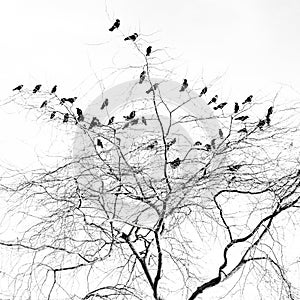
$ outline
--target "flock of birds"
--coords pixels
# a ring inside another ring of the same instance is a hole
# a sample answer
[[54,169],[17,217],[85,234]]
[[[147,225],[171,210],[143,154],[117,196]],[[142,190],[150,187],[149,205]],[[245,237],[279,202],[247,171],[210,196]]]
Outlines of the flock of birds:
[[[273,112],[273,108],[271,105],[268,109],[265,119],[259,120],[257,126],[261,131],[265,125],[270,125],[271,120],[270,118]],[[216,105],[212,108],[215,110],[222,109],[229,103],[225,102],[217,103],[218,99],[218,95],[215,95],[208,103],[208,105],[212,104]],[[76,108],[76,124],[84,120],[83,112],[80,108]],[[59,98],[56,96],[60,101],[61,106],[62,105],[67,102],[72,104],[76,101],[77,97],[69,98]],[[136,116],[136,111],[134,110],[128,115],[122,117],[127,121],[133,121]],[[213,139],[210,144],[205,144],[203,150],[209,151],[215,148],[215,139]],[[169,163],[173,170],[180,165],[181,161],[179,157]],[[95,116],[91,122],[89,128],[90,129],[95,126],[101,126],[100,122]],[[120,20],[116,19],[113,25],[109,29],[111,32],[120,27]],[[188,87],[188,83],[187,79],[184,79],[179,91],[180,92],[184,92]],[[137,32],[123,39],[126,41],[135,41],[138,36]],[[146,72],[144,69],[139,76],[139,84],[142,84],[146,78]],[[148,94],[155,91],[158,87],[159,83],[155,83],[145,92]],[[234,120],[244,122],[250,117],[246,115],[242,115],[234,118]],[[250,95],[241,103],[244,105],[251,103],[254,95]],[[32,91],[34,95],[41,90],[42,84],[37,84]],[[146,149],[150,150],[156,147],[159,142],[155,141],[149,145],[148,145]],[[167,151],[174,144],[176,143],[176,138],[166,144]],[[201,90],[199,97],[205,96],[209,88],[205,87]],[[105,99],[100,108],[102,110],[109,105],[109,100]],[[235,102],[234,109],[234,114],[238,113],[240,109],[239,103]],[[63,116],[63,123],[67,123],[69,120],[69,113],[65,113]],[[146,49],[146,56],[150,56],[152,51],[152,46],[148,46]],[[23,88],[23,83],[12,90],[21,92]],[[108,122],[108,126],[113,125],[115,117],[111,116]],[[55,84],[49,94],[55,94],[57,90],[57,85]],[[238,133],[247,133],[247,129],[246,126],[238,131]],[[97,139],[96,145],[103,148],[103,144],[101,140]],[[239,169],[239,165],[231,166],[231,171],[235,171]],[[48,103],[47,99],[41,104],[40,108],[46,107]],[[53,111],[50,116],[50,120],[54,118],[57,112],[58,111]],[[219,129],[219,135],[222,140],[224,135],[221,129]],[[203,144],[198,140],[193,146],[200,146]],[[142,121],[145,126],[147,124],[145,117],[142,117]],[[126,123],[123,129],[129,126],[129,123]]]

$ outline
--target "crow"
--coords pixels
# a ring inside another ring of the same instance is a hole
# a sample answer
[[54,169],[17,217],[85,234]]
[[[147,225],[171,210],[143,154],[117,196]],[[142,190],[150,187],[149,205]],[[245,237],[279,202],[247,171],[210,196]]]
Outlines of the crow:
[[196,141],[194,145],[195,146],[201,146],[202,144],[200,141]]
[[210,151],[211,149],[211,145],[210,144],[206,144],[204,147],[206,148],[206,151]]
[[67,99],[68,98],[61,98],[60,101],[61,106],[63,104],[64,104]]
[[212,103],[216,103],[217,99],[218,99],[218,95],[216,95],[209,101],[208,105],[210,105]]
[[247,116],[242,116],[235,118],[235,120],[244,121],[250,117]]
[[241,133],[247,133],[247,129],[245,128],[239,130],[236,132]]
[[124,117],[126,121],[133,119],[135,117],[135,113],[137,112],[133,111],[127,116],[123,116],[123,119]]
[[151,86],[150,89],[145,92],[148,94],[152,91],[156,90],[159,84],[158,83],[154,83],[156,84],[153,84],[153,89]]
[[54,85],[51,91],[51,94],[55,93],[57,89],[57,85]]
[[220,103],[218,106],[214,107],[214,110],[221,109],[223,109],[226,104],[227,106],[227,102],[222,102],[224,103]]
[[76,108],[76,112],[78,116],[78,118],[83,115],[83,113],[81,109],[80,108]]
[[64,100],[68,102],[72,104],[73,104],[77,98],[78,97],[74,97],[72,98],[68,98]]
[[147,124],[146,120],[144,116],[142,116],[142,122],[144,125],[148,125]]
[[179,158],[176,158],[174,161],[170,162],[170,164],[173,169],[177,168],[180,164],[181,162]]
[[108,107],[108,99],[106,98],[103,103],[100,109],[103,110],[107,105]]
[[146,56],[150,56],[152,50],[152,46],[148,46],[146,50]]
[[267,115],[266,118],[266,122],[269,127],[270,125],[271,120],[269,115]]
[[180,90],[178,91],[182,92],[185,91],[188,86],[188,84],[187,79],[184,79]]
[[124,41],[130,40],[135,41],[137,39],[138,35],[139,34],[135,33],[134,34],[125,38]]
[[235,104],[234,109],[234,113],[237,113],[239,110],[239,105],[236,101]]
[[110,125],[114,122],[114,118],[116,117],[112,116],[109,120],[108,125]]
[[23,87],[25,85],[21,84],[23,85],[20,85],[14,88],[13,91],[20,91]]
[[97,146],[101,146],[99,147],[103,148],[103,144],[101,140],[98,138],[97,141]]
[[41,108],[48,106],[47,105],[47,100],[45,100],[40,107]]
[[33,93],[37,93],[40,89],[41,88],[41,84],[38,84],[38,86],[37,84],[33,90]]
[[55,117],[56,111],[53,111],[50,116],[50,119],[53,119]]
[[248,96],[246,100],[243,102],[242,103],[242,104],[251,103],[253,96],[254,95],[249,95],[251,96]]
[[110,30],[111,32],[118,28],[119,28],[120,24],[120,20],[118,19],[116,19],[116,20],[111,28],[109,28],[109,32]]
[[218,130],[220,138],[223,139],[224,137],[223,131],[220,129],[219,128],[219,132]]
[[199,96],[200,97],[203,95],[205,95],[207,91],[207,87],[204,87],[201,92]]
[[69,116],[69,115],[70,114],[66,113],[65,112],[63,122],[68,122]]
[[262,130],[264,125],[265,125],[266,121],[267,120],[259,120],[258,125],[256,126],[258,126],[260,130]]
[[267,116],[270,116],[273,112],[273,107],[271,107],[273,106],[269,107],[267,112]]
[[143,70],[140,75],[140,79],[139,84],[142,84],[146,77],[146,72]]

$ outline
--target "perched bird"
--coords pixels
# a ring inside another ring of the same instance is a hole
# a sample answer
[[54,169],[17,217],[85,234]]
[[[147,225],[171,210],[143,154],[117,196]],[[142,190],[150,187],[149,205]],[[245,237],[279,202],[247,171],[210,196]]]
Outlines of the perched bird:
[[38,86],[37,84],[33,90],[33,93],[37,93],[40,89],[41,88],[41,84],[38,84]]
[[119,28],[120,24],[120,20],[118,19],[116,19],[112,27],[108,29],[110,30],[108,31],[112,31],[111,32],[118,28]]
[[245,128],[239,130],[236,132],[241,133],[247,133],[247,129]]
[[269,127],[270,125],[271,120],[269,115],[267,115],[266,118],[266,122]]
[[194,145],[195,146],[201,146],[202,144],[200,141],[196,141]]
[[123,116],[123,119],[124,117],[126,121],[133,119],[135,117],[135,113],[137,112],[133,111],[127,116]]
[[65,112],[63,122],[68,122],[69,116],[69,115],[70,114],[66,113]]
[[170,147],[176,143],[176,138],[173,138],[172,140],[167,143],[166,144],[166,148],[168,151]]
[[154,149],[154,148],[158,143],[156,139],[154,142],[148,145],[146,149],[149,150]]
[[216,95],[209,101],[208,105],[210,105],[212,103],[216,103],[217,99],[218,99],[218,95]]
[[135,33],[134,34],[129,36],[124,39],[124,41],[130,40],[135,41],[137,39],[138,35],[139,34]]
[[106,107],[108,106],[108,102],[109,102],[107,98],[103,101],[103,103],[100,109],[102,110]]
[[139,84],[142,84],[146,77],[146,73],[145,70],[143,70],[140,75],[140,79]]
[[81,109],[80,108],[76,108],[76,112],[78,116],[77,120],[80,121],[84,121],[83,113]]
[[220,138],[223,139],[224,137],[223,131],[220,129],[219,128],[219,132],[218,130]]
[[217,140],[215,138],[211,140],[211,146],[214,150],[216,148],[215,141]]
[[224,103],[221,103],[212,109],[216,110],[219,109],[223,109],[226,104],[227,106],[227,102],[222,102]]
[[40,107],[41,108],[48,106],[47,105],[47,100],[45,100]]
[[98,118],[94,117],[93,118],[90,124],[88,129],[90,130],[91,129],[96,126],[100,126],[101,124]]
[[98,138],[97,141],[97,146],[101,146],[99,147],[103,148],[103,144],[101,140]]
[[55,93],[57,89],[57,85],[54,85],[51,91],[51,94]]
[[109,125],[110,125],[114,122],[114,118],[116,117],[113,116],[109,119],[108,124]]
[[270,116],[273,112],[273,107],[271,107],[273,106],[269,107],[267,112],[267,116]]
[[234,109],[234,113],[237,113],[239,110],[239,105],[236,101],[235,104]]
[[266,121],[267,120],[259,120],[258,125],[256,126],[258,126],[260,130],[262,130],[264,125],[265,125]]
[[206,148],[206,151],[210,151],[211,149],[211,145],[210,144],[206,144],[204,147]]
[[247,116],[242,116],[235,118],[235,120],[244,121],[250,117]]
[[233,166],[229,166],[228,169],[232,172],[234,172],[241,168],[242,165],[231,165]]
[[156,90],[159,84],[158,83],[154,83],[156,84],[153,84],[153,89],[151,86],[150,89],[145,92],[148,94],[152,91]]
[[188,84],[187,79],[184,79],[180,90],[178,91],[182,92],[185,91],[188,86]]
[[142,122],[144,125],[148,125],[147,124],[146,120],[144,116],[142,116]]
[[146,50],[146,56],[150,56],[152,50],[152,46],[148,46]]
[[176,158],[174,161],[170,162],[170,164],[173,169],[177,168],[180,164],[181,162],[179,158]]
[[23,85],[20,85],[14,88],[13,91],[20,91],[23,87],[25,85],[21,84]]
[[56,111],[53,111],[50,116],[50,119],[53,119],[55,117],[56,113]]
[[200,97],[203,95],[205,95],[207,91],[207,87],[204,87],[201,92],[199,96]]
[[69,98],[65,99],[65,101],[70,103],[73,104],[77,98],[78,97],[72,97],[74,98]]
[[61,106],[63,104],[64,104],[67,99],[68,98],[61,98],[60,101]]
[[242,103],[242,104],[251,103],[253,96],[254,95],[249,95],[251,96],[248,96],[246,100],[243,102]]

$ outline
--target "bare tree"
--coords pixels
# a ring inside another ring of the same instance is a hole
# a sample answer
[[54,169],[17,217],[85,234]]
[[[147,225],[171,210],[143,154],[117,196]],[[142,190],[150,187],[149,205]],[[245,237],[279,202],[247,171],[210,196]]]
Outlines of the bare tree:
[[40,168],[25,172],[3,169],[1,183],[1,197],[5,205],[5,215],[2,220],[1,247],[0,291],[1,299],[99,299],[200,299],[202,294],[213,299],[244,299],[250,291],[262,299],[299,299],[299,274],[293,271],[298,262],[284,247],[298,227],[300,173],[297,142],[299,136],[297,116],[299,105],[297,101],[290,106],[281,102],[278,94],[270,99],[247,96],[236,104],[215,93],[213,86],[184,79],[181,83],[172,82],[172,72],[164,70],[166,64],[173,61],[161,50],[149,49],[144,40],[127,40],[142,63],[130,67],[130,62],[116,71],[133,70],[135,79],[105,91],[83,112],[76,104],[78,100],[73,96],[65,98],[59,96],[59,87],[48,91],[41,86],[33,91],[23,87],[16,89],[11,98],[3,102],[3,106],[18,105],[37,119],[38,124],[50,124],[67,139],[71,136],[69,150],[53,162],[46,155]]

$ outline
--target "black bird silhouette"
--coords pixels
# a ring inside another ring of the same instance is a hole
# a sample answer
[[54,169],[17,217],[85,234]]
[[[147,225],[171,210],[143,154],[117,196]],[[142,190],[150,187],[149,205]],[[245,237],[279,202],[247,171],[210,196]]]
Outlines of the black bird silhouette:
[[98,138],[97,141],[97,146],[101,146],[99,147],[103,148],[103,144],[101,140]]
[[254,95],[249,95],[251,96],[248,96],[246,100],[243,102],[242,103],[242,104],[251,103],[253,96]]
[[234,109],[234,113],[237,113],[239,110],[239,105],[236,101],[235,104]]
[[206,144],[204,147],[206,148],[206,151],[210,151],[211,149],[211,145],[210,144]]
[[20,91],[23,87],[25,85],[21,84],[23,85],[20,85],[14,88],[13,91]]
[[229,166],[228,169],[232,172],[234,172],[241,168],[242,165],[231,165],[233,166]]
[[50,116],[50,119],[53,119],[55,117],[56,111],[53,111]]
[[223,131],[220,129],[219,128],[219,132],[218,130],[220,138],[223,139],[224,137]]
[[148,94],[152,91],[156,90],[159,84],[158,83],[154,83],[156,84],[153,84],[153,89],[151,86],[150,89],[145,92]]
[[45,100],[40,107],[41,108],[48,106],[47,105],[47,100]]
[[137,112],[133,111],[127,116],[123,116],[123,119],[124,117],[126,121],[133,119],[135,117],[135,113]]
[[247,129],[245,128],[239,130],[236,132],[241,133],[247,133]]
[[90,130],[91,129],[96,126],[100,126],[101,124],[98,118],[94,117],[93,118],[90,124],[88,129]]
[[61,98],[60,101],[61,106],[63,104],[64,104],[67,99],[68,98]]
[[41,84],[38,84],[38,86],[37,84],[33,90],[33,93],[37,93],[40,89],[41,88]]
[[147,122],[144,116],[142,116],[142,123],[145,125],[147,125]]
[[156,139],[154,142],[148,145],[146,149],[149,150],[154,149],[154,148],[158,143]]
[[244,121],[250,117],[247,116],[242,116],[235,118],[235,120]]
[[176,158],[174,161],[170,162],[170,166],[174,169],[178,167],[179,166],[181,162],[179,158]]
[[215,95],[208,103],[209,106],[211,103],[216,103],[217,99],[218,99],[218,95]]
[[176,138],[173,138],[172,140],[167,143],[166,144],[166,148],[168,151],[170,147],[176,143]]
[[182,92],[185,91],[188,86],[188,84],[187,79],[184,79],[180,90],[178,91]]
[[65,101],[70,103],[73,104],[77,98],[78,97],[75,97],[71,98],[66,98],[68,99],[64,98],[62,99],[65,99]]
[[256,126],[258,126],[260,130],[262,130],[264,125],[265,125],[266,121],[267,120],[259,120],[258,125]]
[[57,89],[57,85],[54,85],[51,91],[51,94],[55,93]]
[[266,122],[269,127],[270,125],[271,120],[269,115],[267,115],[266,118]]
[[224,103],[221,103],[215,107],[214,106],[214,110],[221,109],[223,109],[226,104],[227,106],[227,102],[222,102]]
[[145,70],[143,70],[140,75],[140,79],[139,84],[142,84],[146,77],[146,73]]
[[68,122],[69,116],[69,115],[70,114],[66,113],[65,112],[63,122]]
[[110,30],[108,31],[112,31],[111,32],[118,28],[119,28],[120,24],[120,20],[118,19],[116,19],[112,27],[108,29]]
[[109,102],[107,98],[103,101],[103,103],[100,109],[102,110],[106,107],[108,106],[108,102]]
[[124,41],[130,40],[135,41],[137,39],[138,35],[139,34],[135,33],[134,34],[129,36],[124,39]]
[[201,92],[199,96],[200,97],[203,95],[205,95],[207,91],[207,87],[204,87]]
[[150,56],[152,50],[152,46],[148,46],[146,50],[146,56]]
[[78,116],[77,120],[79,121],[83,121],[84,119],[82,110],[80,108],[76,108],[76,112]]
[[114,118],[116,117],[113,116],[109,119],[108,124],[109,125],[110,125],[114,122]]

